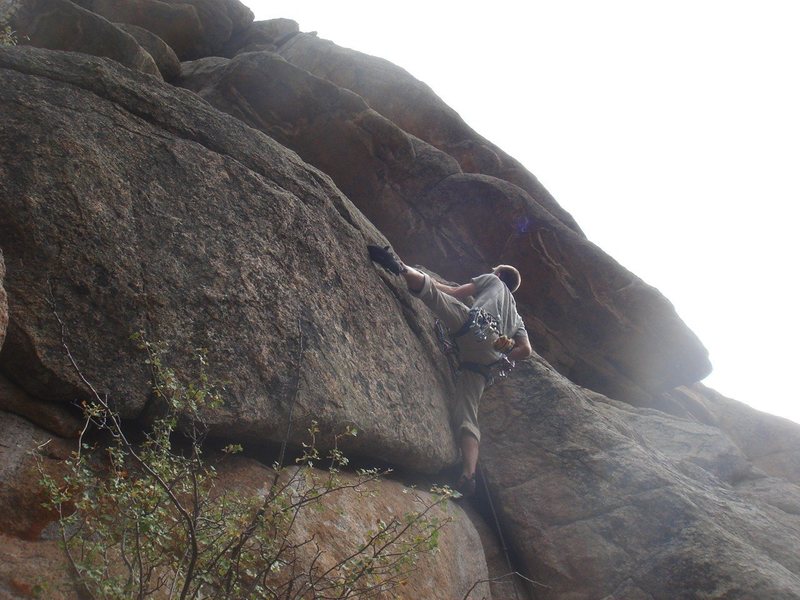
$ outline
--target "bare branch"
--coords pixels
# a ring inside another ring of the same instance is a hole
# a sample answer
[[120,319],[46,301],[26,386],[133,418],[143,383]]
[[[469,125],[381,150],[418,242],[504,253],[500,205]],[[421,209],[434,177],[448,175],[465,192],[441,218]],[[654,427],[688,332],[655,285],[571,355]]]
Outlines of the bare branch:
[[470,595],[479,584],[486,583],[494,583],[510,577],[518,577],[536,586],[546,589],[552,589],[551,586],[546,585],[529,578],[516,571],[496,577],[477,580],[469,589],[462,598],[462,600],[468,600]]

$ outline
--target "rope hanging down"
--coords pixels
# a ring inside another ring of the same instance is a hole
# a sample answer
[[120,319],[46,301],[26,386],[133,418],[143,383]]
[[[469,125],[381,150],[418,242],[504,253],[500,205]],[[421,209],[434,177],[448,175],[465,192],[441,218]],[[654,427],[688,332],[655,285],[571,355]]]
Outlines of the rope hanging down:
[[301,318],[297,320],[298,329],[298,340],[297,373],[297,379],[294,391],[290,402],[286,433],[282,442],[278,462],[278,466],[279,470],[283,468],[284,464],[285,453],[292,427],[293,413],[297,398],[300,386],[302,365],[304,350],[302,326]]

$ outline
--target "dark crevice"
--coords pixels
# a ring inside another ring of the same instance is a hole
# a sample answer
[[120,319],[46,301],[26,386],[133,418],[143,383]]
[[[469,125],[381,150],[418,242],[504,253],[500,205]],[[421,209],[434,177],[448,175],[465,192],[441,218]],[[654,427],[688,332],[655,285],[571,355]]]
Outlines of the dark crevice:
[[[484,476],[482,468],[479,464],[477,475],[477,494],[469,501],[495,535],[503,553],[503,558],[507,561],[508,573],[519,573],[529,579],[535,579],[527,573],[521,556],[508,541],[515,538],[507,526],[503,522],[502,516],[497,513],[498,503],[494,494],[490,498],[491,490]],[[535,585],[514,574],[514,583],[508,585],[514,585],[517,591],[524,591],[525,596],[520,595],[519,600],[533,600],[537,598]],[[511,595],[507,600],[517,600],[515,595]]]

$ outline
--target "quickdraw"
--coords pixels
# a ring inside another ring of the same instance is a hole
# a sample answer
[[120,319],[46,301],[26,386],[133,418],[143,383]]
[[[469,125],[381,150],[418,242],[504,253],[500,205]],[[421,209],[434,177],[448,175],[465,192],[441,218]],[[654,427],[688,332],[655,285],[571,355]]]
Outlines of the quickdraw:
[[458,368],[458,349],[456,345],[451,339],[447,328],[440,319],[436,319],[434,326],[435,333],[440,346],[440,349],[447,359],[453,375],[457,374]]
[[467,319],[460,329],[451,336],[456,339],[470,332],[473,333],[478,341],[482,342],[487,340],[490,334],[500,335],[500,331],[498,322],[496,318],[482,308],[474,308],[469,311]]

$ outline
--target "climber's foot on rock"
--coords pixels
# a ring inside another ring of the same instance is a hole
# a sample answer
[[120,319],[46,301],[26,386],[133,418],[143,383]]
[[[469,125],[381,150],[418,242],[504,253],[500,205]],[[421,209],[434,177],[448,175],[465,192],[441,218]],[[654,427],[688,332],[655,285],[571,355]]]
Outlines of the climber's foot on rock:
[[391,251],[389,246],[383,247],[371,245],[367,246],[371,260],[377,263],[387,271],[395,275],[400,275],[404,270],[403,265]]

